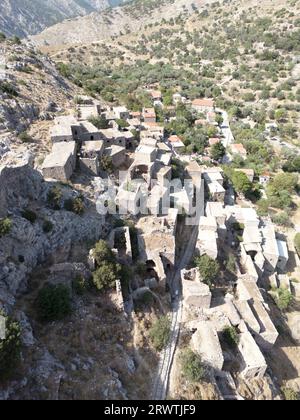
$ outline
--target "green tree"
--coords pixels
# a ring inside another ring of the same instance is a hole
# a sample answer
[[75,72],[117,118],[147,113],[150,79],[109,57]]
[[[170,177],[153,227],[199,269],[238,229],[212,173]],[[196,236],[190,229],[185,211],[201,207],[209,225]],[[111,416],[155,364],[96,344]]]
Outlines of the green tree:
[[101,129],[105,129],[109,128],[109,122],[106,120],[105,116],[100,116],[94,117],[96,116],[92,116],[88,118],[88,121],[93,124],[96,128]]
[[105,261],[101,263],[101,264],[93,274],[93,282],[96,288],[100,291],[106,288],[110,288],[114,286],[116,282],[119,278],[120,268],[120,266],[111,262],[107,261]]
[[224,328],[222,332],[222,337],[223,339],[229,347],[233,348],[233,349],[237,347],[239,343],[239,336],[235,328],[231,326],[228,326]]
[[126,120],[122,119],[117,119],[116,122],[118,124],[118,128],[120,129],[124,129],[129,127],[129,123]]
[[51,321],[61,320],[71,313],[71,302],[70,291],[68,287],[62,284],[56,285],[48,285],[43,287],[39,292],[37,300],[37,309],[39,317],[42,321],[52,322]]
[[204,283],[205,283],[211,287],[220,273],[220,268],[219,263],[207,255],[202,255],[204,256],[196,257],[195,259],[195,263],[199,271]]
[[238,171],[234,171],[232,174],[231,179],[234,189],[237,193],[247,194],[247,193],[251,192],[252,188],[252,184],[249,180],[245,173]]
[[184,377],[191,382],[200,382],[205,376],[205,367],[204,367],[200,356],[192,351],[190,347],[182,352],[180,356],[181,366],[182,372]]
[[278,192],[285,190],[289,192],[290,193],[294,193],[296,187],[298,183],[298,175],[290,173],[281,173],[283,174],[279,174],[270,182],[269,186],[274,189]]
[[266,199],[261,199],[257,202],[258,210],[258,215],[264,217],[262,216],[267,216],[269,212],[269,201]]
[[115,261],[115,257],[112,251],[104,240],[100,240],[95,246],[94,250],[93,251],[93,255],[95,259],[97,265],[99,266],[104,262],[108,261],[109,262],[113,262]]
[[212,146],[211,149],[210,153],[212,158],[213,159],[217,161],[221,159],[222,159],[226,152],[226,150],[222,143],[220,142],[221,143],[217,143]]

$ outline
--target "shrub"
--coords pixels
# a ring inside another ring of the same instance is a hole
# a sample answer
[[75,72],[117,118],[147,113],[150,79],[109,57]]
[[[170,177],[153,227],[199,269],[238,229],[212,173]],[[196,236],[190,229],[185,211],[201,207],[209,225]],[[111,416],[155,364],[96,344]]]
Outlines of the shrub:
[[109,156],[104,156],[106,155],[102,156],[100,160],[100,164],[103,170],[104,171],[108,173],[112,173],[113,171],[113,162],[111,157]]
[[226,152],[226,150],[222,143],[221,142],[213,145],[211,149],[211,155],[212,159],[217,160],[218,160],[222,159]]
[[5,93],[10,96],[12,97],[16,97],[18,96],[18,92],[17,91],[12,84],[11,84],[7,82],[1,82],[0,80],[0,92]]
[[205,369],[202,362],[201,358],[198,354],[194,353],[191,349],[188,349],[183,351],[180,357],[181,361],[181,364],[182,372],[185,378],[191,382],[199,382],[204,378],[205,374]]
[[83,199],[82,197],[78,197],[74,199],[69,199],[65,201],[64,206],[65,210],[72,212],[78,215],[82,215],[84,212],[85,208],[84,204]]
[[116,280],[118,280],[118,275],[120,271],[120,267],[112,262],[105,261],[101,263],[101,264],[93,274],[93,282],[95,286],[99,291],[104,289],[113,287],[115,284]]
[[25,131],[24,131],[20,133],[18,137],[19,137],[20,140],[24,143],[29,143],[33,141],[32,137]]
[[251,102],[255,101],[255,95],[251,92],[247,92],[249,93],[246,93],[242,95],[242,99],[246,102]]
[[108,122],[104,116],[100,116],[96,117],[92,116],[88,118],[88,121],[93,124],[96,128],[101,129],[107,129],[109,127],[109,123]]
[[264,217],[262,216],[267,216],[269,212],[269,201],[265,199],[260,199],[257,203],[258,208],[257,212],[259,216]]
[[46,220],[45,220],[43,224],[43,229],[44,233],[50,233],[53,229],[53,225],[50,221]]
[[72,285],[74,290],[77,295],[82,296],[87,290],[89,285],[85,278],[83,276],[79,275],[74,279],[74,280]]
[[204,283],[205,283],[211,287],[217,276],[219,275],[220,269],[219,263],[211,258],[207,255],[203,255],[203,256],[195,258],[195,263],[199,270],[199,271]]
[[0,32],[0,43],[5,41],[6,39],[6,35],[4,33]]
[[124,129],[129,127],[129,123],[126,120],[122,119],[117,119],[116,122],[119,128],[120,129]]
[[231,326],[226,326],[222,332],[222,337],[223,339],[229,347],[234,348],[236,348],[239,343],[239,337],[237,332],[235,328]]
[[236,273],[236,259],[234,255],[232,254],[230,254],[226,263],[226,269],[230,272],[234,274]]
[[115,259],[112,251],[104,240],[100,240],[96,245],[93,251],[93,255],[95,259],[97,265],[100,266],[103,262],[107,261],[110,262],[114,262]]
[[276,304],[280,310],[284,311],[288,309],[293,302],[293,297],[292,293],[286,288],[282,287],[272,291],[272,294],[274,298]]
[[33,211],[29,209],[24,209],[21,213],[22,217],[26,219],[33,224],[36,222],[37,218],[37,214]]
[[84,213],[85,209],[85,207],[84,202],[82,197],[78,197],[73,200],[73,212],[79,215],[82,215]]
[[246,174],[242,172],[238,171],[237,171],[233,173],[231,179],[233,186],[236,192],[245,194],[249,193],[252,189],[252,184],[249,180]]
[[62,196],[63,195],[61,189],[57,186],[53,186],[49,191],[47,197],[47,201],[51,208],[55,209],[53,210],[58,210],[60,209]]
[[12,228],[12,221],[8,218],[4,218],[6,219],[0,219],[0,238],[10,233],[10,232]]
[[285,400],[289,401],[290,400],[299,400],[300,398],[299,392],[295,391],[292,389],[287,387],[283,387],[282,390],[282,392],[284,396]]
[[162,351],[167,345],[169,341],[171,324],[170,319],[166,316],[162,316],[164,317],[161,317],[154,323],[149,332],[149,335],[152,343],[154,347],[157,351]]
[[2,311],[0,311],[0,316],[4,317],[5,321],[5,338],[0,340],[0,379],[6,379],[12,372],[20,358],[21,342],[21,329],[19,323],[15,322]]
[[278,225],[288,227],[292,225],[291,219],[287,213],[282,212],[277,215],[273,216],[272,219],[273,223]]
[[61,320],[71,313],[71,301],[69,288],[62,284],[57,285],[49,285],[44,287],[40,291],[38,295],[37,302],[37,308],[39,317],[43,321],[52,321]]

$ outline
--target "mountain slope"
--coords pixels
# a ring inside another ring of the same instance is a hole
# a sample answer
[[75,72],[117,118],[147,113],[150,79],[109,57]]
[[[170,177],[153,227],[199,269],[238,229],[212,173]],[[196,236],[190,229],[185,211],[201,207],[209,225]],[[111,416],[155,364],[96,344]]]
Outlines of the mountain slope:
[[108,7],[117,5],[123,2],[123,0],[1,0],[0,5],[0,30],[9,36],[13,35],[17,35],[22,37],[40,32],[45,28],[65,19],[97,11],[103,10]]
[[39,46],[48,46],[57,48],[79,44],[86,44],[105,39],[125,33],[138,31],[146,26],[150,24],[157,24],[164,19],[168,20],[183,15],[189,15],[194,11],[199,9],[206,4],[213,3],[213,0],[135,0],[122,6],[99,13],[93,13],[87,16],[65,21],[49,28],[31,39]]

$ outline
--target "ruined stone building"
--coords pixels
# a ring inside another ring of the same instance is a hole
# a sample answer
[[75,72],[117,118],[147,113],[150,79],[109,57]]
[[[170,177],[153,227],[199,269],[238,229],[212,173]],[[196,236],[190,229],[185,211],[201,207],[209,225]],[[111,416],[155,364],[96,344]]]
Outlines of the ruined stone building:
[[81,153],[79,160],[80,162],[80,169],[85,173],[89,175],[95,176],[99,176],[100,166],[100,159],[103,154],[104,150],[104,143],[101,139],[97,141],[87,141],[82,144]]
[[73,173],[75,169],[76,163],[76,155],[77,147],[74,141],[66,142],[55,143],[53,144],[52,151],[46,158],[43,163],[41,168],[44,178],[49,178],[59,180],[65,182],[69,180]]

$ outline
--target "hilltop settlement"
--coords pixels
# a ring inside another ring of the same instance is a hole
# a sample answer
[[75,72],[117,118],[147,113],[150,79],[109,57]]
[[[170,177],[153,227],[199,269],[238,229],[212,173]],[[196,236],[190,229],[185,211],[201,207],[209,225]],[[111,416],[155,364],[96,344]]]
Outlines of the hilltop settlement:
[[[25,47],[15,43],[3,52],[10,51],[10,59],[0,65],[0,316],[8,321],[10,341],[0,337],[0,372],[4,379],[0,384],[0,399],[45,398],[146,399],[188,398],[232,400],[259,399],[284,399],[287,391],[297,393],[300,389],[299,375],[285,374],[292,363],[297,371],[298,340],[294,312],[288,312],[300,300],[300,284],[296,277],[299,259],[291,226],[270,215],[269,208],[278,216],[282,200],[296,201],[299,175],[282,170],[258,169],[248,157],[253,152],[231,127],[235,120],[212,96],[190,97],[181,91],[173,92],[166,105],[165,92],[158,83],[147,83],[140,87],[148,101],[137,110],[121,103],[110,103],[87,93],[64,80],[48,58],[41,58],[30,44],[30,58],[23,57]],[[47,91],[48,101],[41,95],[31,108],[25,103],[35,90],[40,91],[45,79],[54,86]],[[263,146],[268,152],[275,129],[274,124],[266,123]],[[16,73],[24,78],[19,91],[13,89]],[[37,84],[29,84],[33,69],[38,69]],[[50,93],[59,84],[58,93]],[[14,342],[13,352],[8,342]]]

